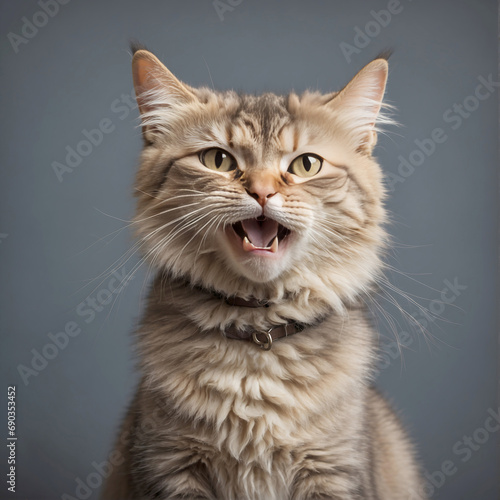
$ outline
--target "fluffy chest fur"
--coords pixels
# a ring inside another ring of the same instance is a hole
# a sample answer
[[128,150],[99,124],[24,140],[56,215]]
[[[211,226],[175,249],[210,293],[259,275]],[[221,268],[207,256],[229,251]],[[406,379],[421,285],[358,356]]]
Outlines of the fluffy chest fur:
[[[142,467],[159,471],[157,477],[149,480],[161,482],[166,470],[175,469],[182,462],[197,464],[208,476],[216,499],[290,498],[294,483],[304,470],[319,472],[333,463],[339,471],[357,471],[352,481],[339,480],[347,492],[360,487],[359,481],[366,471],[366,455],[359,452],[366,446],[364,401],[367,390],[365,382],[371,361],[371,336],[367,334],[367,325],[361,312],[354,311],[342,318],[333,316],[295,336],[276,342],[271,351],[264,351],[251,343],[224,338],[219,330],[200,329],[185,311],[189,310],[194,318],[193,304],[215,301],[231,315],[233,307],[197,291],[189,291],[173,285],[171,295],[177,298],[174,303],[155,294],[146,315],[148,319],[140,331],[139,342],[144,378],[142,388],[145,415],[155,415],[154,430],[147,429],[137,438],[148,451],[142,458]],[[163,457],[161,449],[180,450]],[[183,298],[191,308],[182,308]]]

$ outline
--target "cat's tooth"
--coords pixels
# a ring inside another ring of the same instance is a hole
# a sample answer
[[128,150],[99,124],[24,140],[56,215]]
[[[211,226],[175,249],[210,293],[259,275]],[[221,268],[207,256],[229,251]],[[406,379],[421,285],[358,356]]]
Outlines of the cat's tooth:
[[275,236],[275,237],[270,248],[270,251],[274,253],[277,253],[278,251],[278,236]]
[[248,252],[253,250],[256,248],[249,240],[247,236],[245,236],[243,240],[243,250]]

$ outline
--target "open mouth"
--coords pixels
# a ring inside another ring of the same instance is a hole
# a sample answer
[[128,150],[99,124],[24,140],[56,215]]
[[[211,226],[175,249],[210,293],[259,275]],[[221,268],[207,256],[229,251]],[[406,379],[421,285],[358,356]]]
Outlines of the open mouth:
[[280,224],[276,221],[264,216],[261,216],[256,218],[243,220],[232,225],[233,229],[236,234],[242,241],[242,249],[247,252],[260,251],[264,251],[273,253],[277,253],[280,245],[291,232],[290,230]]

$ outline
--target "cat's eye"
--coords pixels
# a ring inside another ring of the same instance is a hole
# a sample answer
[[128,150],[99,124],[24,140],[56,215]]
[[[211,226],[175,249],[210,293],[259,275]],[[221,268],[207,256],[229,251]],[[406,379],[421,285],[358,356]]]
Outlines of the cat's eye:
[[316,155],[308,153],[302,155],[295,158],[288,168],[288,172],[304,178],[311,177],[317,174],[321,170],[323,159]]
[[211,170],[222,172],[226,172],[234,170],[238,167],[235,159],[231,155],[225,151],[219,148],[213,148],[202,151],[199,156],[201,163]]

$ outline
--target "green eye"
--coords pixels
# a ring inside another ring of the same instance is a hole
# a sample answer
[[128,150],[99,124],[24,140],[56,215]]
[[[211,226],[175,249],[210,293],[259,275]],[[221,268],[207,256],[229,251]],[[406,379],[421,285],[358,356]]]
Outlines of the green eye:
[[300,177],[307,178],[316,175],[321,170],[323,159],[318,156],[312,154],[306,153],[294,159],[287,171]]
[[200,153],[200,161],[208,168],[215,171],[224,172],[235,170],[237,167],[236,161],[230,154],[223,150],[218,148],[211,148],[213,149],[208,149]]

